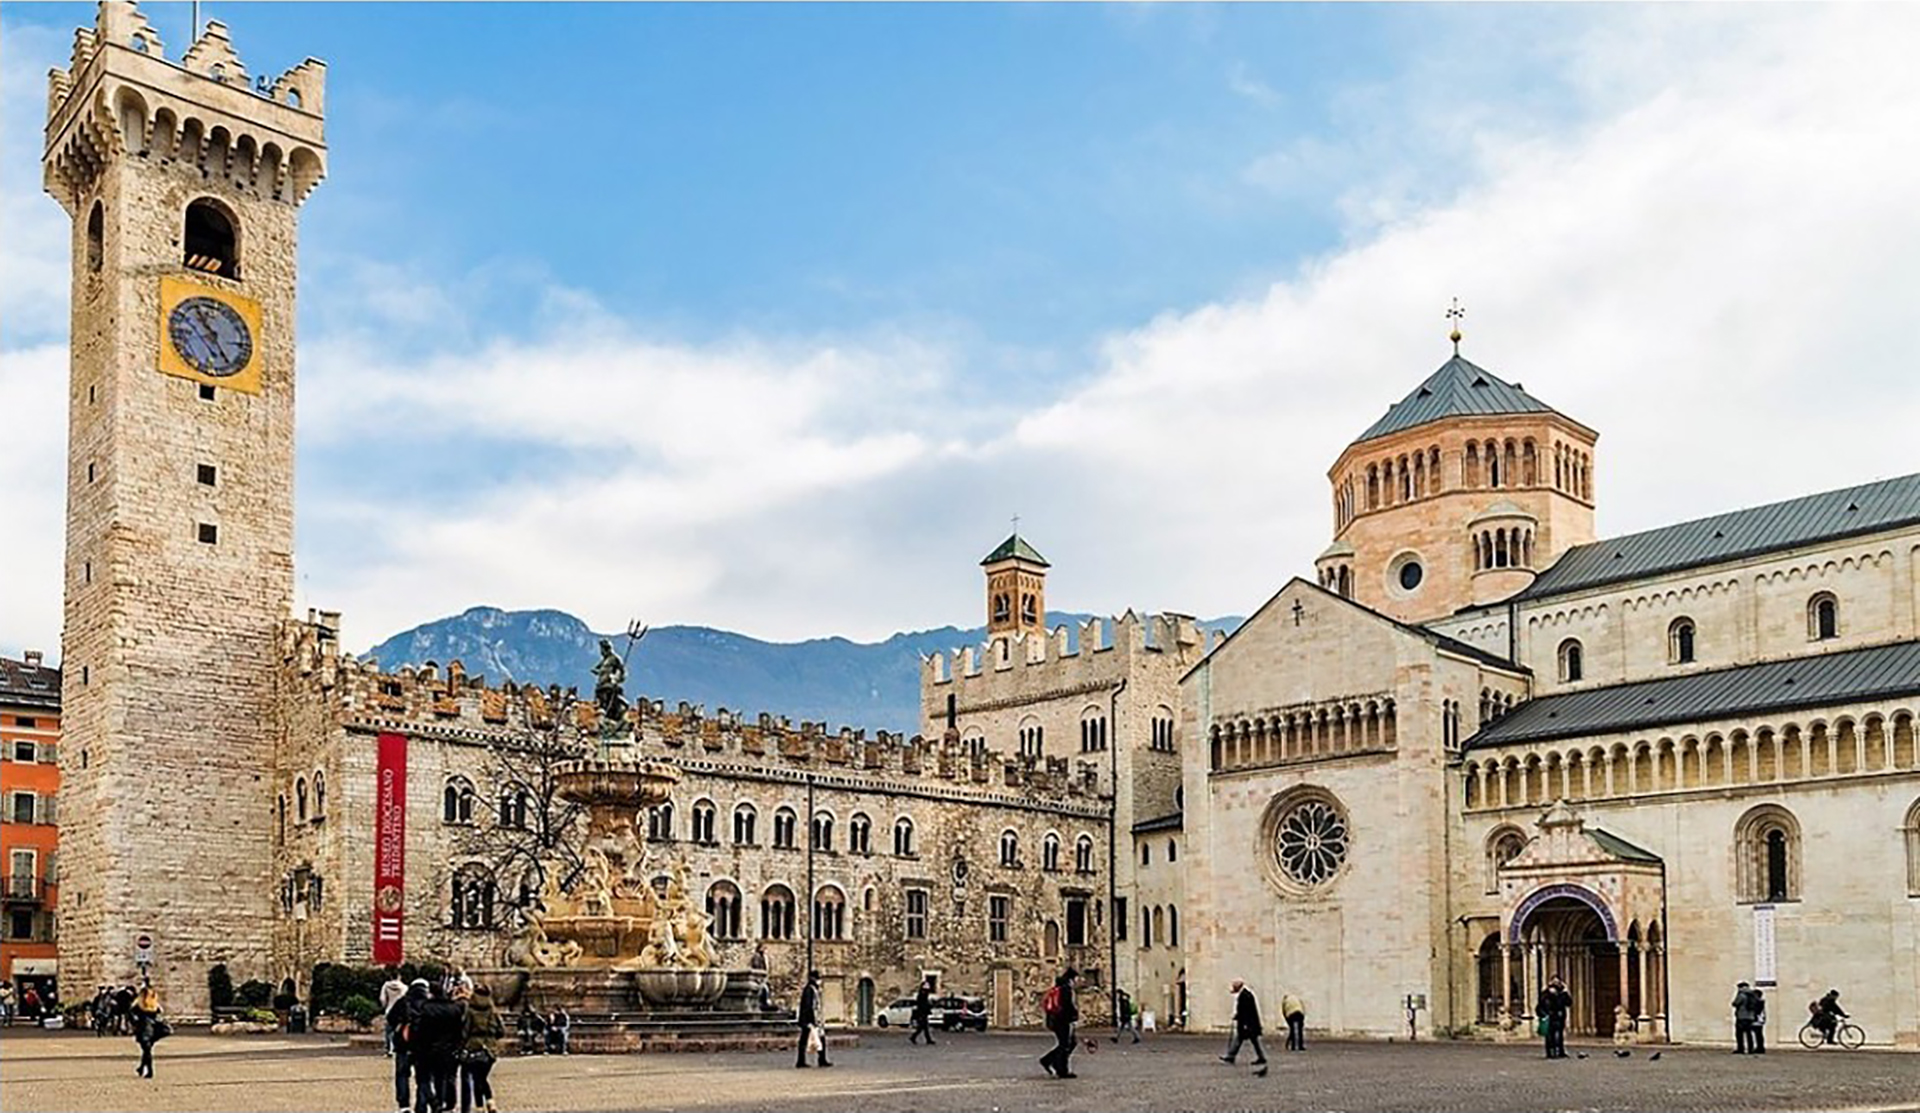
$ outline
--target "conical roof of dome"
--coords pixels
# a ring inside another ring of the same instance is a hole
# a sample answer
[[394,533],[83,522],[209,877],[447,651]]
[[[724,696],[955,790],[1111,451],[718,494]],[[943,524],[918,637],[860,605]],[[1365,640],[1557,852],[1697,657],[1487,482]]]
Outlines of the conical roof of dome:
[[1361,434],[1356,443],[1369,440],[1449,417],[1462,416],[1557,412],[1515,384],[1509,383],[1456,354],[1400,401],[1389,406],[1387,413]]

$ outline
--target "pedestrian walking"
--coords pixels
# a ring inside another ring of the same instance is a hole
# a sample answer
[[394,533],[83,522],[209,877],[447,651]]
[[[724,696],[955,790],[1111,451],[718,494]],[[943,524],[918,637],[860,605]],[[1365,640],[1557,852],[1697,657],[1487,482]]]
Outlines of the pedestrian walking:
[[32,985],[26,985],[20,996],[20,1006],[21,1016],[25,1019],[36,1022],[40,1019],[42,1007],[41,998],[36,988]]
[[1079,976],[1077,970],[1069,966],[1056,979],[1054,984],[1042,998],[1042,1009],[1046,1025],[1055,1038],[1055,1047],[1040,1059],[1040,1065],[1052,1076],[1064,1079],[1077,1077],[1072,1071],[1070,1062],[1074,1049],[1074,1028],[1079,1016],[1075,995],[1074,983]]
[[1537,1002],[1538,1026],[1539,1032],[1544,1038],[1546,1059],[1558,1059],[1566,1057],[1564,1038],[1567,1015],[1572,1003],[1572,998],[1560,976],[1554,975],[1543,990]]
[[407,986],[404,994],[388,1007],[385,1020],[389,1041],[393,1045],[395,1102],[398,1113],[409,1113],[413,1105],[410,1087],[413,1059],[413,1031],[411,1023],[414,1009],[428,1000],[428,981],[417,977]]
[[1260,1039],[1263,1029],[1255,995],[1242,979],[1237,978],[1232,981],[1230,989],[1235,999],[1232,1032],[1226,1054],[1219,1057],[1223,1063],[1233,1064],[1243,1043],[1250,1043],[1256,1056],[1254,1066],[1264,1066],[1267,1061]]
[[488,985],[475,985],[466,1004],[463,1019],[463,1039],[459,1057],[461,1113],[471,1113],[476,1105],[482,1113],[495,1113],[490,1080],[490,1072],[497,1058],[498,1041],[506,1034]]
[[137,995],[130,1014],[133,1038],[142,1053],[135,1075],[150,1079],[154,1077],[152,1050],[155,1044],[170,1033],[170,1027],[164,1019],[158,994],[149,983]]
[[1288,992],[1281,997],[1281,1011],[1287,1027],[1286,1049],[1290,1051],[1304,1051],[1304,1026],[1306,1011],[1303,1000],[1294,993]]
[[821,1020],[819,1005],[819,974],[817,970],[809,970],[800,998],[797,1018],[799,1031],[796,1068],[808,1068],[807,1055],[810,1049],[816,1053],[818,1067],[829,1067],[833,1065],[828,1058],[825,1028]]
[[935,1043],[930,1028],[930,1022],[932,1005],[931,1000],[934,984],[931,976],[926,976],[916,992],[911,1013],[912,1031],[909,1038],[909,1043],[917,1043],[924,1035],[927,1045],[931,1046]]
[[1745,980],[1737,983],[1736,992],[1731,1003],[1734,1016],[1735,1044],[1734,1054],[1747,1054],[1752,1052],[1752,1037],[1756,1013],[1752,987]]
[[[391,1012],[394,1004],[406,996],[408,984],[400,979],[397,967],[387,967],[388,978],[380,988],[378,1000],[383,1017]],[[388,1023],[385,1027],[385,1054],[391,1058],[395,1053],[395,1035],[393,1026]]]
[[415,1091],[415,1113],[447,1113],[457,1102],[457,1069],[456,1054],[461,1044],[463,1025],[463,1007],[449,997],[444,982],[431,986],[426,998],[412,1007],[408,1022]]
[[15,995],[11,981],[0,982],[0,1023],[9,1028],[13,1025],[15,1013]]
[[1115,1012],[1117,1020],[1116,1032],[1111,1041],[1118,1043],[1121,1034],[1131,1034],[1133,1043],[1141,1043],[1135,1006],[1130,995],[1124,990],[1116,990]]

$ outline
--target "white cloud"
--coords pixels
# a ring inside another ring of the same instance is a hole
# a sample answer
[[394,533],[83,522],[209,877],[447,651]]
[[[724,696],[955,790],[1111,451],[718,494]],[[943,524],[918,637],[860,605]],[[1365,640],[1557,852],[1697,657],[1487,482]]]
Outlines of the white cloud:
[[[1920,24],[1911,8],[1717,12],[1619,10],[1549,44],[1574,103],[1567,112],[1504,111],[1499,100],[1432,105],[1433,113],[1465,122],[1425,147],[1400,146],[1420,92],[1358,97],[1339,117],[1351,137],[1292,139],[1295,163],[1341,162],[1352,240],[1257,293],[1146,322],[1100,343],[1071,387],[1035,406],[972,382],[979,353],[897,332],[688,342],[609,315],[586,294],[546,284],[568,326],[517,338],[463,314],[450,286],[367,260],[369,286],[404,292],[403,307],[370,326],[327,328],[303,343],[302,457],[330,462],[301,509],[302,604],[344,607],[353,645],[473,603],[564,607],[607,629],[632,616],[726,626],[765,636],[865,635],[978,618],[977,557],[1002,536],[1009,513],[1054,562],[1053,601],[1082,610],[1154,605],[1210,614],[1249,610],[1287,576],[1305,571],[1330,534],[1324,471],[1348,441],[1445,358],[1445,299],[1458,293],[1470,308],[1465,354],[1602,432],[1597,472],[1603,532],[1618,532],[1919,468],[1912,445],[1920,414],[1910,308],[1920,277],[1920,155],[1906,139],[1920,111],[1920,77],[1903,54]],[[0,645],[51,641],[58,604],[58,438],[26,448],[55,479],[5,496],[31,523],[0,586]],[[0,356],[0,413],[33,413],[35,428],[58,430],[59,390],[45,387],[46,360],[9,343]],[[470,481],[413,486],[406,469],[441,460],[472,472]],[[1440,156],[1450,160],[1445,195],[1408,188]],[[2,287],[47,261],[8,245]]]

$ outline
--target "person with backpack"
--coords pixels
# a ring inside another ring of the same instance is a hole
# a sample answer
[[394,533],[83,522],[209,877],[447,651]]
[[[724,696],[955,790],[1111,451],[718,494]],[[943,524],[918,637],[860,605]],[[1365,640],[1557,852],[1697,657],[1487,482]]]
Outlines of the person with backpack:
[[489,1076],[497,1055],[497,1042],[505,1036],[505,1029],[494,1004],[490,988],[483,983],[475,986],[466,1004],[463,1020],[463,1037],[459,1055],[461,1113],[470,1113],[476,1105],[483,1113],[495,1113]]
[[1130,1033],[1132,1037],[1132,1042],[1137,1044],[1141,1041],[1136,1019],[1136,1008],[1130,995],[1124,990],[1116,989],[1115,1013],[1117,1018],[1115,1035],[1110,1040],[1117,1043],[1121,1034]]
[[410,1113],[413,1104],[410,1088],[413,1058],[412,1019],[415,1008],[428,1000],[428,982],[422,978],[416,978],[406,987],[406,991],[388,1008],[385,1020],[390,1042],[394,1049],[394,1088],[396,1107],[399,1113]]
[[930,1028],[931,1011],[932,1009],[931,998],[933,987],[933,980],[931,976],[926,976],[916,992],[911,1013],[912,1032],[909,1038],[909,1043],[918,1043],[923,1035],[929,1047],[935,1043]]
[[1070,1060],[1075,1048],[1073,1031],[1079,1015],[1075,998],[1074,982],[1079,975],[1073,967],[1067,967],[1055,980],[1054,984],[1042,998],[1042,1009],[1047,1027],[1056,1039],[1056,1046],[1040,1059],[1040,1065],[1053,1077],[1067,1079],[1078,1077],[1071,1071]]

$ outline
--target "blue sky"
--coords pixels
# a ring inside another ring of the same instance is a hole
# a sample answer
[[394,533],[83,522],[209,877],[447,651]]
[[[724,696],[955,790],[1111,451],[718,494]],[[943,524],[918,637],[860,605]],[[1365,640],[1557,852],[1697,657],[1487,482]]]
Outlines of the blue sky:
[[[1920,178],[1894,133],[1920,93],[1889,43],[1913,39],[1908,11],[1516,6],[206,4],[255,73],[277,73],[310,54],[328,60],[329,178],[302,212],[299,604],[344,607],[352,644],[476,603],[569,608],[604,629],[633,614],[779,637],[861,635],[977,619],[976,561],[1015,514],[1056,565],[1054,599],[1070,608],[1246,612],[1327,543],[1324,470],[1343,445],[1445,357],[1443,308],[1454,294],[1468,302],[1469,355],[1602,431],[1602,530],[1615,532],[1914,469],[1894,433],[1916,410],[1906,315],[1920,228],[1900,192]],[[64,357],[65,217],[37,188],[44,83],[91,4],[0,8],[0,411],[59,433]],[[0,584],[0,650],[57,639],[61,438],[40,432],[15,448],[42,482],[0,493],[29,534]],[[1803,373],[1812,360],[1886,432],[1797,467],[1710,468],[1679,489],[1666,476],[1677,436],[1707,461],[1793,426],[1823,396]],[[187,44],[186,4],[143,5],[174,58]]]

